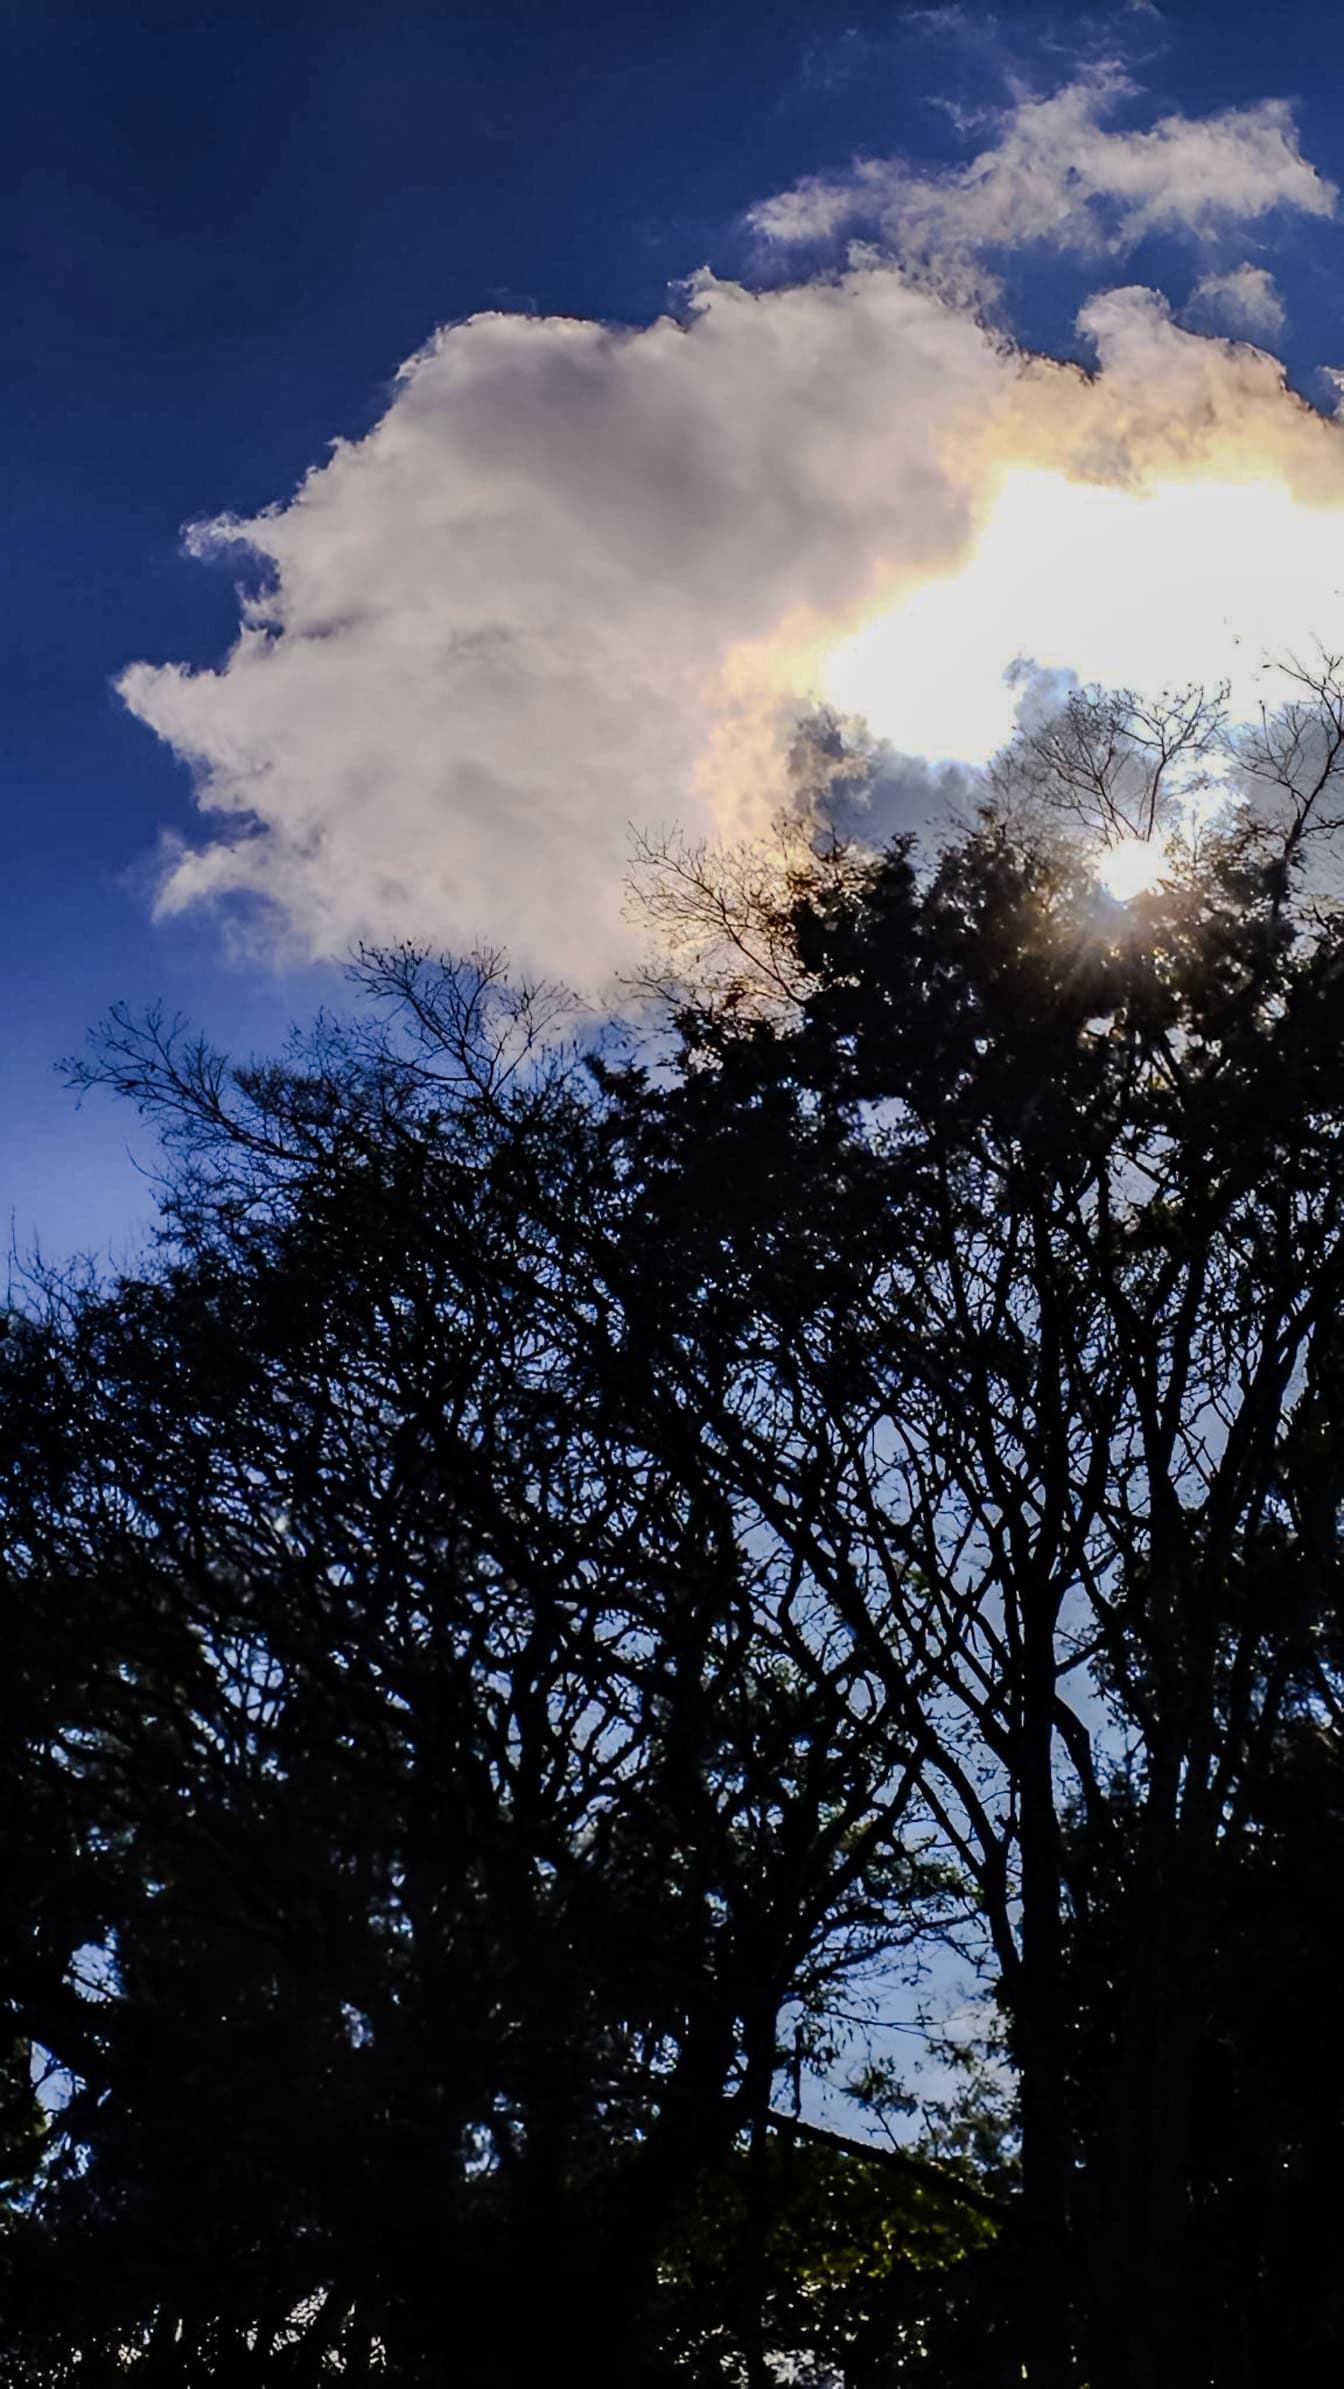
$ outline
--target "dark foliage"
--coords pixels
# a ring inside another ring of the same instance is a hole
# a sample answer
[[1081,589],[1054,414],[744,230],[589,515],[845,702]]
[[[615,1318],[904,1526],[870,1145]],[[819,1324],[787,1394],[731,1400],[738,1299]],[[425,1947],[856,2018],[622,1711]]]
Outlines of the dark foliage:
[[[89,1073],[145,1107],[166,1137],[162,1241],[136,1274],[39,1286],[3,1346],[4,1938],[5,2381],[20,2384],[534,2381],[770,2383],[784,2357],[845,2388],[1242,2389],[1277,2367],[1325,2378],[1344,2346],[1330,2275],[1344,2097],[1332,2018],[1343,1814],[1339,1509],[1344,1490],[1344,923],[1310,892],[1311,843],[1341,752],[1328,692],[1249,753],[1244,813],[1129,909],[1104,896],[1074,831],[1160,813],[1173,762],[1210,751],[1210,714],[1078,700],[999,785],[994,815],[934,861],[797,848],[760,870],[666,857],[661,914],[696,954],[659,1055],[579,1054],[490,968],[368,957],[361,1024],[323,1024],[282,1063],[235,1071],[161,1022],[112,1021]],[[950,1940],[978,1957],[1010,2054],[1013,2115],[883,2151],[810,2122],[800,2093],[863,1989]],[[45,2126],[27,2090],[31,2059],[49,2068]]]

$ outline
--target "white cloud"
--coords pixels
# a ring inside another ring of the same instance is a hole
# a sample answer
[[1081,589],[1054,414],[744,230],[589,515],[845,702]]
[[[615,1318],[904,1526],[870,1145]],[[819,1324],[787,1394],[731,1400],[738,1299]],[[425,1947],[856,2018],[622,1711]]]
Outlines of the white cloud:
[[1245,263],[1229,271],[1202,275],[1192,289],[1187,311],[1193,318],[1237,334],[1272,339],[1283,331],[1287,315],[1273,276],[1266,268]]
[[961,568],[1012,473],[1041,469],[1130,486],[1151,475],[1282,478],[1310,500],[1344,498],[1340,434],[1286,393],[1279,370],[1260,352],[1180,331],[1153,292],[1111,291],[1084,312],[1104,369],[1096,376],[1016,354],[888,264],[870,264],[841,278],[759,295],[705,277],[690,321],[622,334],[592,323],[489,315],[442,333],[404,369],[386,416],[365,440],[340,446],[287,503],[199,540],[240,539],[270,566],[271,593],[248,606],[238,645],[217,671],[137,663],[120,682],[130,708],[191,763],[213,838],[169,857],[160,907],[251,897],[312,954],[341,954],[360,936],[503,941],[523,965],[592,983],[622,958],[621,891],[631,828],[731,829],[757,821],[781,798],[787,740],[837,641],[912,591]]
[[[130,709],[191,765],[208,837],[165,856],[159,909],[216,902],[228,921],[318,955],[340,954],[361,937],[504,943],[520,965],[594,985],[632,950],[621,907],[630,830],[708,832],[757,826],[782,795],[788,742],[845,638],[966,563],[1013,475],[1035,471],[1135,488],[1152,476],[1284,482],[1309,504],[1344,500],[1340,434],[1291,396],[1270,357],[1180,329],[1154,292],[1116,289],[1093,299],[1079,320],[1099,350],[1099,375],[1016,354],[948,296],[974,283],[976,245],[1008,239],[1116,249],[1153,224],[1208,230],[1285,205],[1326,214],[1335,195],[1298,153],[1288,112],[1273,102],[1194,123],[1172,116],[1143,134],[1104,131],[1098,115],[1124,86],[1113,72],[1011,110],[996,148],[950,179],[864,166],[846,184],[808,186],[759,212],[781,236],[865,208],[905,242],[916,271],[870,250],[843,274],[758,294],[705,273],[690,286],[689,319],[626,332],[591,322],[490,314],[441,332],[403,368],[384,418],[364,440],[339,444],[287,502],[192,534],[199,553],[238,542],[266,567],[266,593],[245,603],[238,644],[216,671],[137,662],[119,682]],[[1248,265],[1214,284],[1268,321],[1271,279]],[[1021,573],[1040,564],[1024,540]]]
[[826,242],[847,228],[874,228],[895,255],[942,282],[963,283],[966,264],[988,250],[1042,245],[1084,256],[1125,254],[1146,234],[1160,231],[1202,238],[1261,219],[1280,207],[1318,218],[1333,214],[1337,192],[1300,153],[1291,107],[1271,99],[1199,119],[1170,114],[1147,129],[1110,130],[1103,120],[1120,100],[1136,96],[1134,83],[1116,66],[1105,65],[1079,76],[1045,99],[1020,97],[999,118],[997,141],[959,170],[923,172],[898,159],[860,159],[845,174],[810,178],[754,208],[747,221],[770,243],[789,246]]
[[[245,891],[279,906],[310,951],[341,952],[356,936],[420,932],[458,943],[502,936],[525,963],[584,976],[616,955],[629,827],[706,826],[724,815],[729,780],[749,799],[762,703],[759,672],[723,676],[732,656],[770,642],[787,620],[845,614],[877,569],[917,572],[955,561],[970,533],[970,501],[956,454],[1012,373],[976,329],[886,271],[762,297],[704,278],[691,321],[622,334],[593,323],[487,315],[443,333],[406,366],[383,422],[309,475],[291,503],[197,537],[243,541],[271,567],[272,593],[248,606],[239,644],[217,672],[135,664],[119,684],[129,707],[196,767],[198,800],[223,835],[174,857],[159,899],[164,910]],[[716,755],[713,797],[703,779],[709,747]]]

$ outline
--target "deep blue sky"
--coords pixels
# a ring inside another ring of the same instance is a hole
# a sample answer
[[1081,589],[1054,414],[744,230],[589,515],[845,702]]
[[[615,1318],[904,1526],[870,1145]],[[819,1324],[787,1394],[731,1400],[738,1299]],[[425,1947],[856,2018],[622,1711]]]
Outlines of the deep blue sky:
[[[5,366],[0,388],[6,497],[3,767],[6,843],[0,1202],[22,1248],[37,1230],[52,1251],[124,1233],[148,1208],[123,1154],[131,1123],[96,1105],[76,1120],[50,1065],[112,1000],[164,997],[234,1043],[268,1042],[330,989],[330,974],[244,972],[223,962],[217,928],[203,914],[156,927],[149,918],[150,859],[160,830],[194,826],[183,771],[118,705],[110,680],[133,657],[217,660],[237,628],[230,570],[184,560],[179,535],[187,520],[282,499],[334,435],[365,430],[381,411],[391,373],[437,324],[492,305],[645,320],[665,304],[669,283],[708,258],[732,271],[746,255],[735,222],[753,200],[860,151],[952,155],[957,136],[938,99],[1002,98],[998,53],[1006,44],[1061,79],[1081,44],[1126,45],[1157,104],[1197,113],[1274,94],[1296,99],[1305,153],[1344,181],[1344,22],[1333,7],[1195,5],[1088,20],[1008,9],[970,38],[911,25],[902,11],[798,0],[702,0],[667,8],[530,0],[368,5],[292,0],[222,7],[4,2]],[[1297,331],[1301,375],[1344,343],[1334,230],[1275,263]],[[1059,346],[1068,319],[1042,278],[1014,290],[1021,330]]]

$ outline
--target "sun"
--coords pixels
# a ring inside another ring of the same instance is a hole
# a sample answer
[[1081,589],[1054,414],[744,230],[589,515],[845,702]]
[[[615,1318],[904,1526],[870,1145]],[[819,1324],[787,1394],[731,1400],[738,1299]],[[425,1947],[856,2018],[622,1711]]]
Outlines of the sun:
[[1125,903],[1155,888],[1169,873],[1169,859],[1164,842],[1159,839],[1125,836],[1104,848],[1094,864],[1095,876],[1106,891],[1118,902]]
[[820,659],[819,685],[826,701],[867,721],[872,732],[903,754],[982,767],[1011,738],[1023,699],[1023,670],[1145,693],[1191,685],[1227,686],[1234,718],[1256,718],[1263,691],[1260,668],[1272,655],[1306,651],[1344,610],[1339,508],[1304,504],[1276,480],[1166,479],[1135,489],[1073,480],[1060,471],[1032,468],[1009,472],[961,569],[929,580],[826,651]]

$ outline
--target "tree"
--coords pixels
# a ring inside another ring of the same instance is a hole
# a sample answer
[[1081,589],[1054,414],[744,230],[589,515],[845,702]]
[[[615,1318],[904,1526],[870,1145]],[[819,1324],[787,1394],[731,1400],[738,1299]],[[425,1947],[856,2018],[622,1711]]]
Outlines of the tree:
[[[363,1025],[324,1024],[283,1062],[236,1071],[159,1022],[114,1021],[89,1072],[148,1109],[168,1140],[161,1249],[129,1278],[49,1286],[17,1336],[0,1414],[14,1697],[4,1714],[26,1922],[3,1953],[11,2046],[46,2049],[74,2085],[14,2210],[11,2378],[118,2377],[130,2346],[162,2382],[436,2376],[455,2334],[488,2339],[490,2372],[766,2383],[787,2354],[864,2389],[901,2380],[1105,2389],[1234,2381],[1282,2342],[1323,2363],[1337,2325],[1283,2330],[1331,2182],[1337,2091],[1312,2113],[1273,2046],[1265,1932],[1299,1988],[1327,1966],[1342,1702],[1338,1522],[1344,1464],[1344,920],[1326,891],[1344,709],[1328,672],[1251,739],[1232,740],[1216,704],[1076,694],[995,768],[984,819],[930,858],[792,832],[767,856],[666,855],[656,900],[676,943],[645,1044],[570,1050],[542,1000],[410,953],[365,958]],[[1016,2149],[871,2151],[781,2108],[782,2018],[817,2062],[848,1985],[955,1935],[999,2001],[1016,2079]],[[1098,884],[1097,846],[1135,833],[1170,838],[1165,879],[1126,908]]]
[[[540,1044],[537,1011],[483,967],[443,971],[402,953],[363,965],[372,1024],[320,1029],[287,1063],[234,1071],[162,1022],[113,1021],[96,1066],[161,1123],[168,1151],[159,1255],[115,1283],[51,1283],[25,1330],[0,1422],[18,1861],[38,1921],[6,1948],[9,2014],[71,2082],[15,2237],[7,2378],[120,2378],[128,2350],[161,2382],[437,2378],[446,2348],[462,2343],[467,2377],[525,2379],[567,2360],[611,2381],[663,2378],[678,2336],[663,2260],[702,2184],[746,2136],[762,2233],[778,2020],[785,2003],[819,2020],[840,1988],[946,1906],[948,1881],[905,1832],[912,1780],[900,1717],[847,1653],[800,1645],[778,1551],[746,1540],[690,1435],[643,1436],[658,1389],[615,1366],[593,1250],[626,1237],[634,1184],[588,1074]],[[764,2378],[759,2298],[741,2324],[748,2379]]]
[[[1344,2320],[1330,2248],[1339,2225],[1338,2163],[1344,2100],[1339,2037],[1333,2028],[1333,1987],[1339,1978],[1340,1747],[1314,1723],[1299,1717],[1283,1725],[1247,1831],[1223,1836],[1206,1893],[1210,1917],[1202,1974],[1190,1988],[1190,2167],[1180,2253],[1182,2290],[1196,2324],[1198,2347],[1190,2372],[1225,2389],[1251,2389],[1280,2369],[1293,2380],[1330,2377],[1344,2342]],[[1108,2160],[1104,2097],[1118,2055],[1128,1954],[1138,1925],[1129,1908],[1129,1867],[1121,1866],[1099,1892],[1085,1934],[1070,1932],[1070,1977],[1074,2016],[1072,2080],[1083,2172]],[[1116,1832],[1130,1836],[1136,1820],[1131,1802],[1117,1806]]]
[[[904,842],[877,860],[840,852],[741,897],[702,856],[671,857],[682,908],[723,959],[683,992],[675,1070],[626,1076],[621,1097],[642,1125],[649,1266],[622,1286],[643,1344],[679,1354],[687,1411],[702,1420],[724,1495],[759,1511],[805,1560],[831,1614],[907,1718],[925,1810],[981,1895],[1019,2070],[1023,2164],[1021,2344],[1033,2383],[1208,2380],[1206,2291],[1184,2262],[1198,2171],[1196,2086],[1210,1972],[1228,1967],[1225,1888],[1249,1862],[1291,1718],[1338,1730],[1338,1562],[1344,927],[1314,893],[1308,867],[1334,823],[1342,703],[1330,673],[1240,744],[1200,699],[1157,710],[1085,692],[1001,762],[985,821],[929,870]],[[1158,828],[1216,765],[1238,799],[1226,822],[1174,850],[1166,883],[1129,909],[1108,900],[1094,874],[1097,843]],[[1124,1940],[1109,1935],[1109,2035],[1083,2131],[1075,2098],[1073,2008],[1120,1902]],[[710,1322],[737,1304],[739,1366],[724,1379]],[[674,1286],[651,1258],[674,1241],[681,1260]]]

